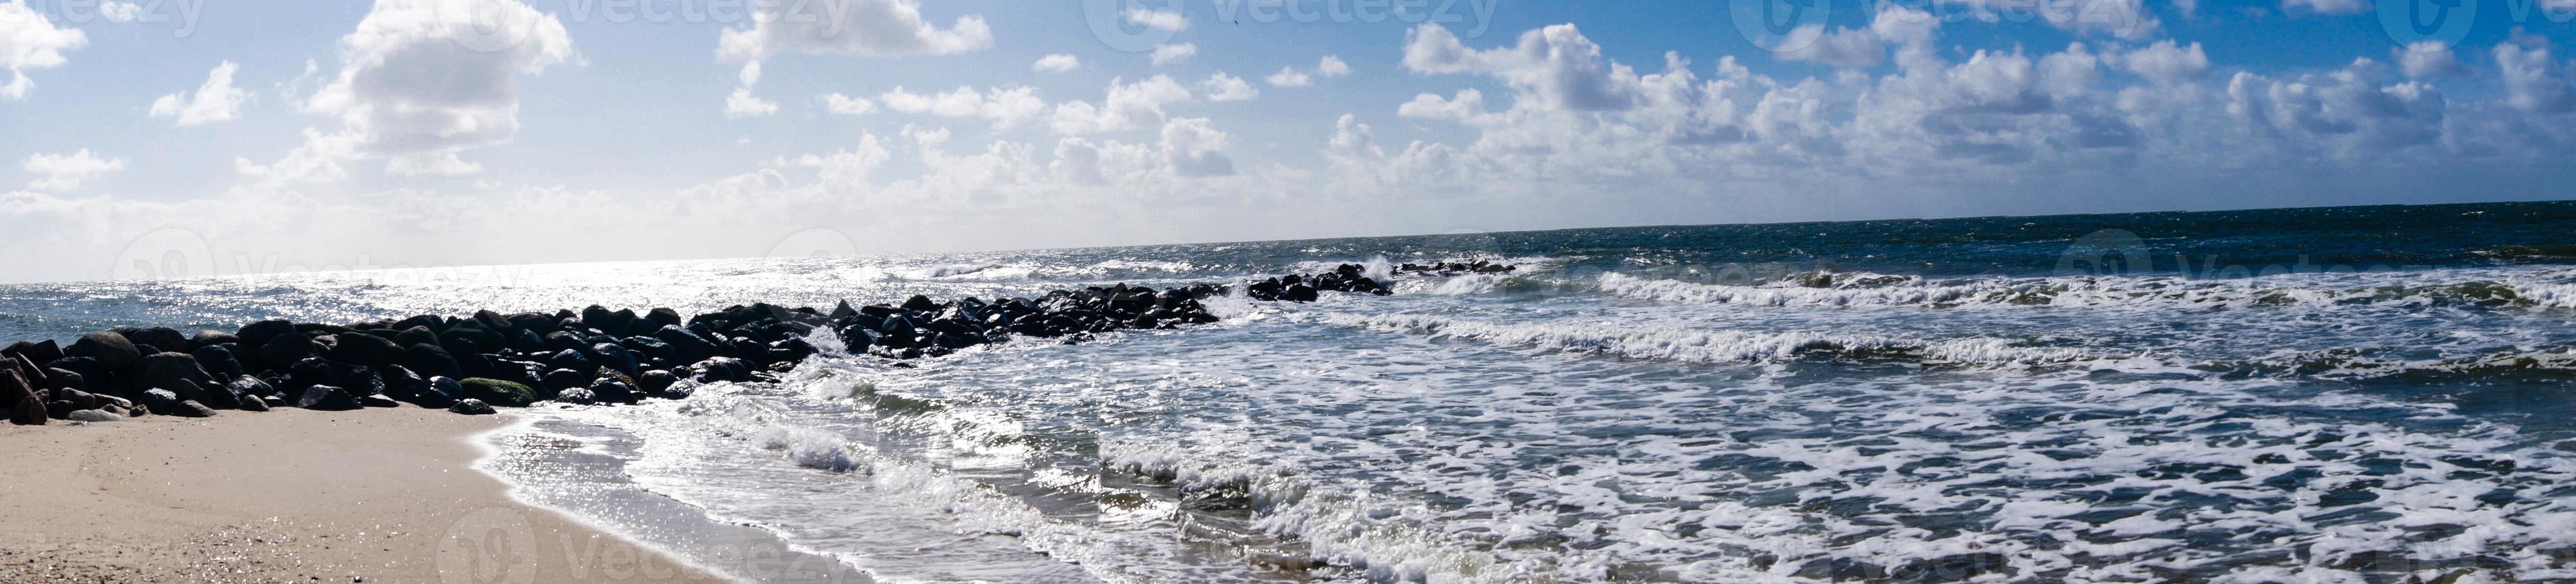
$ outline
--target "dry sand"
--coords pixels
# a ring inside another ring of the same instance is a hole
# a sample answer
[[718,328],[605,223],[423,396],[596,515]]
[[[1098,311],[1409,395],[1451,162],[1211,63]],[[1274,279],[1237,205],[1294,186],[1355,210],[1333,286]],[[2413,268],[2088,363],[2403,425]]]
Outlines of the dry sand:
[[507,497],[505,485],[469,466],[483,453],[470,437],[511,423],[506,416],[467,416],[408,407],[347,412],[323,412],[284,408],[268,413],[231,412],[209,419],[154,417],[85,426],[0,427],[0,582],[413,582],[455,584],[722,581],[663,555],[545,509],[524,506]]

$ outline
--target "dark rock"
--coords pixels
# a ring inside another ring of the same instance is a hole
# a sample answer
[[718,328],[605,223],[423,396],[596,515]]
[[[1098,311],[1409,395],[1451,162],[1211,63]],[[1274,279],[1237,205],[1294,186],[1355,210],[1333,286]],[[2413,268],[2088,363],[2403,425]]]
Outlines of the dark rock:
[[525,385],[516,382],[484,378],[468,378],[460,382],[467,397],[487,403],[505,407],[524,407],[535,402],[539,399],[536,391]]
[[136,369],[135,381],[143,388],[169,390],[184,399],[206,403],[214,401],[205,388],[219,385],[210,374],[201,367],[194,356],[180,353],[161,353],[143,357]]
[[269,337],[268,341],[258,346],[255,352],[264,367],[270,369],[283,369],[301,361],[315,356],[313,343],[304,333],[289,331]]
[[457,359],[438,345],[429,343],[411,344],[406,351],[402,364],[406,368],[419,374],[434,377],[464,378],[465,374]]
[[65,356],[59,346],[51,339],[38,342],[19,341],[0,350],[0,355],[10,355],[23,357],[32,362],[42,364],[51,362]]
[[556,392],[585,387],[591,382],[594,376],[571,369],[559,368],[548,371],[542,378],[545,387]]
[[281,319],[270,319],[247,324],[240,329],[237,335],[242,347],[256,347],[265,346],[273,337],[296,332],[294,323]]
[[237,408],[242,411],[261,412],[266,412],[272,410],[267,399],[274,399],[273,396],[244,396],[240,401]]
[[144,410],[157,415],[172,415],[182,400],[177,394],[165,389],[151,389],[143,392],[139,404]]
[[600,379],[592,384],[587,390],[595,396],[602,403],[634,403],[640,400],[630,385],[621,381],[610,379]]
[[243,341],[237,334],[218,331],[208,330],[196,333],[190,339],[192,346],[201,347],[215,345],[240,345]]
[[69,370],[50,367],[44,370],[45,376],[41,384],[47,389],[69,389],[87,391],[89,387],[85,376]]
[[1281,299],[1294,302],[1313,302],[1319,299],[1318,291],[1314,288],[1303,284],[1288,285],[1281,295]]
[[700,361],[717,355],[718,349],[711,341],[695,332],[678,326],[666,326],[654,333],[654,338],[670,346],[675,356],[679,361],[688,362]]
[[[18,425],[46,425],[51,417],[47,404],[33,394],[29,394],[14,402],[14,406],[10,412],[11,423]],[[8,374],[15,375],[15,371]]]
[[225,345],[200,345],[189,353],[204,370],[223,379],[237,378],[248,374],[247,369]]
[[98,396],[76,389],[55,389],[50,391],[48,399],[49,403],[56,401],[67,402],[73,405],[75,409],[94,409],[110,403]]
[[125,371],[141,359],[142,355],[130,340],[121,335],[107,332],[87,334],[65,350],[66,356],[90,358],[111,371]]
[[405,355],[405,350],[392,340],[368,334],[339,335],[339,341],[331,353],[331,358],[336,361],[371,366],[391,365],[401,362]]
[[235,379],[224,386],[224,390],[240,398],[240,402],[245,405],[250,402],[260,401],[259,397],[278,395],[278,390],[259,378],[251,376],[244,376]]
[[402,329],[392,340],[398,345],[405,347],[411,347],[422,344],[428,344],[442,348],[440,338],[426,326],[413,326]]
[[678,378],[670,372],[665,370],[643,371],[637,378],[637,388],[648,394],[660,395],[668,390],[678,382]]
[[212,408],[193,400],[182,400],[175,406],[170,414],[177,417],[196,418],[203,418],[214,417],[217,412]]
[[361,407],[386,408],[392,408],[399,407],[401,403],[388,396],[381,394],[372,394],[358,399]]
[[610,343],[597,343],[592,346],[591,354],[596,365],[609,368],[629,375],[633,375],[640,372],[638,359],[621,345]]
[[577,387],[560,391],[553,401],[560,403],[580,405],[590,405],[598,403],[595,395],[589,389]]
[[0,403],[14,404],[21,400],[38,394],[37,388],[14,369],[0,369]]
[[344,411],[360,409],[362,406],[357,399],[342,388],[328,385],[314,385],[303,390],[296,403],[297,407],[310,410],[333,411]]
[[447,409],[452,412],[467,415],[490,415],[496,413],[493,407],[478,399],[468,399],[458,401]]
[[185,352],[192,350],[193,346],[188,337],[176,330],[165,327],[151,327],[121,332],[135,345],[150,345],[166,351]]

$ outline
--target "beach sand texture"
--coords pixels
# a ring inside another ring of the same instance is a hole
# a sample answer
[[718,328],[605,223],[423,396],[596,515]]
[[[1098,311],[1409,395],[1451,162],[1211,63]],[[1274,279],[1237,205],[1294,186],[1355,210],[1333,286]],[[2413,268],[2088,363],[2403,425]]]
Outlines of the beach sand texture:
[[0,582],[391,582],[460,583],[721,582],[707,573],[549,510],[515,503],[503,484],[471,467],[482,452],[471,437],[511,423],[506,416],[462,416],[438,410],[407,407],[346,413],[291,409],[199,419],[156,416],[103,424],[0,427],[8,461],[1,475]]

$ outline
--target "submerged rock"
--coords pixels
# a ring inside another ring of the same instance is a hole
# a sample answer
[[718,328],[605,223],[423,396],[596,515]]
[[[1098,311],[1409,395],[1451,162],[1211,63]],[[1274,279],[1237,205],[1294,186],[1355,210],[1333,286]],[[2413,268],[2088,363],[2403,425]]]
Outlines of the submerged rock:
[[485,378],[470,378],[460,381],[465,396],[480,403],[485,403],[505,407],[523,407],[536,402],[539,398],[536,391],[525,385],[515,382]]

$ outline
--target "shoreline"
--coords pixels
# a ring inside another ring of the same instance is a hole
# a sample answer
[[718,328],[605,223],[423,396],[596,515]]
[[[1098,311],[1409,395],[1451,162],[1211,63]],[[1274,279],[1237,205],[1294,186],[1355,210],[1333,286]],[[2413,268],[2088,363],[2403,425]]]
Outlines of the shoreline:
[[13,445],[11,472],[0,474],[0,491],[11,494],[0,529],[0,582],[469,582],[484,583],[727,582],[705,570],[556,510],[525,503],[510,494],[511,486],[475,466],[493,450],[480,439],[521,423],[521,416],[460,416],[441,410],[406,407],[346,413],[283,408],[263,414],[200,419],[159,416],[101,424],[0,427],[0,442]]

